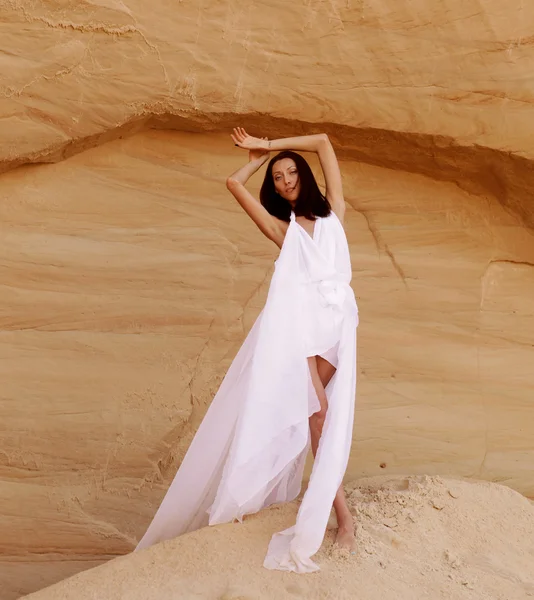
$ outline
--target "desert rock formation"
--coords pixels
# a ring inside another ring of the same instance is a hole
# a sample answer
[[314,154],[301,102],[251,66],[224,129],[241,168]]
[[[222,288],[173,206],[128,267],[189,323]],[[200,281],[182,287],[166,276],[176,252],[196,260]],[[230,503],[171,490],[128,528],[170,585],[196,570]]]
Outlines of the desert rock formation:
[[327,130],[342,160],[355,288],[360,308],[358,405],[348,479],[380,473],[449,474],[500,481],[527,495],[534,496],[532,393],[534,386],[534,292],[533,43],[534,7],[525,3],[433,1],[229,2],[66,2],[56,6],[14,0],[3,4],[0,28],[0,297],[1,463],[0,577],[3,600],[10,600],[130,550],[154,512],[220,380],[263,303],[277,248],[261,237],[224,188],[224,179],[246,156],[232,146],[226,132],[238,123],[269,137]]

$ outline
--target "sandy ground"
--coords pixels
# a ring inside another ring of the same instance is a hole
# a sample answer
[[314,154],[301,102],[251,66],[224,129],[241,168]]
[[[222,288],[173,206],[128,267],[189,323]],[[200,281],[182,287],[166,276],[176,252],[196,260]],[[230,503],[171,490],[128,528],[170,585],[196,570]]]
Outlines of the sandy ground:
[[114,560],[26,597],[32,600],[114,600],[120,598],[151,600],[183,599],[252,600],[287,598],[386,600],[523,600],[534,597],[534,507],[527,499],[509,488],[497,484],[424,476],[364,478],[346,486],[355,520],[358,548],[356,557],[333,547],[335,520],[331,522],[322,548],[316,556],[321,568],[319,573],[308,575],[268,571],[261,566],[270,535],[294,522],[298,502],[269,509],[246,519],[243,524],[230,524],[204,529]]

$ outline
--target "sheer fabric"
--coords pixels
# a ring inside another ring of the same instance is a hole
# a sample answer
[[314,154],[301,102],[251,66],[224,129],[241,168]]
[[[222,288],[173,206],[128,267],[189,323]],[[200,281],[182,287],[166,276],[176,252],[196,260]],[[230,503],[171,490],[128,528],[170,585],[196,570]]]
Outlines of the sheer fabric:
[[311,380],[307,356],[322,355],[338,369],[326,389],[329,407],[309,484],[299,509],[295,526],[273,536],[264,563],[265,568],[302,572],[313,572],[319,568],[311,559],[321,545],[334,498],[346,468],[351,444],[356,383],[356,330],[358,323],[358,310],[350,283],[351,269],[348,245],[343,228],[335,214],[316,220],[313,238],[297,223],[293,214],[272,278],[266,303],[230,367],[203,420],[178,471],[153,520],[136,550],[204,526],[239,520],[272,504],[294,500],[300,491],[304,464],[309,448],[309,416],[320,408]]

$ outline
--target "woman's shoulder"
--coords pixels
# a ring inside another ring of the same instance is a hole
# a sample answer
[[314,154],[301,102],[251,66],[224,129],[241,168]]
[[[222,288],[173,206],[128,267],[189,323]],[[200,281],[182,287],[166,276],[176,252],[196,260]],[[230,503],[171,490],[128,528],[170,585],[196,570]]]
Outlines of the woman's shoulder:
[[338,212],[333,209],[331,209],[330,213],[327,217],[337,222],[343,227],[344,223],[344,212],[343,210],[343,214],[338,214]]
[[317,217],[318,218],[322,219],[320,220],[331,221],[329,220],[339,221],[339,218],[333,210],[330,210],[329,214],[325,216]]

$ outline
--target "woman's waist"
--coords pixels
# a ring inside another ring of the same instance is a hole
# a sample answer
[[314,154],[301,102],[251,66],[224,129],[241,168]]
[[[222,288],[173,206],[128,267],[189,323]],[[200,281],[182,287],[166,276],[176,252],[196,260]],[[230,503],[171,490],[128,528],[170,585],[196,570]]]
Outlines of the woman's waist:
[[355,296],[354,292],[350,284],[350,279],[338,277],[333,278],[326,278],[319,280],[302,282],[304,293],[312,299],[315,298],[321,306],[330,306],[342,309],[347,306],[353,306],[357,308]]

